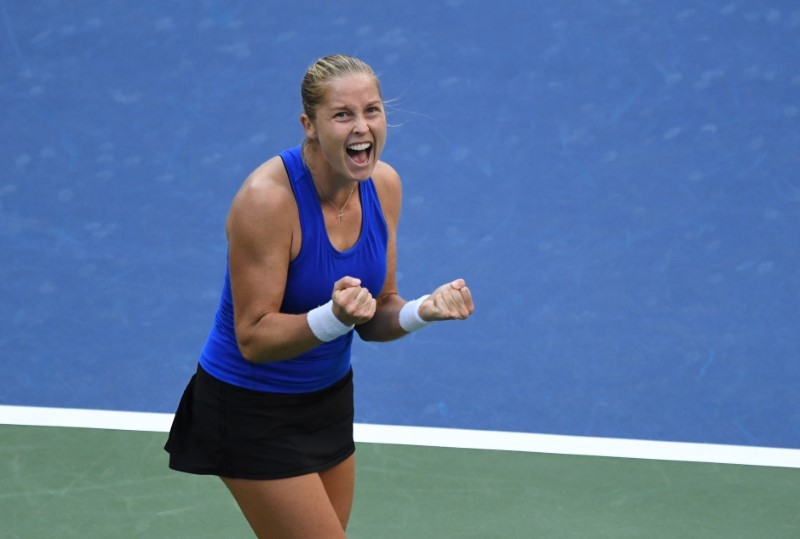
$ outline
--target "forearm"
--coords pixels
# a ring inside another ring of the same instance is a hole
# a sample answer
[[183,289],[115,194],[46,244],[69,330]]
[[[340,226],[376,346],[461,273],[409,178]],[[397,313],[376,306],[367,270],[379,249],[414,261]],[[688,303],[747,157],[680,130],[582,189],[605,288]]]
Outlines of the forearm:
[[385,342],[397,339],[409,334],[402,329],[399,323],[399,313],[406,301],[397,294],[389,294],[378,299],[375,315],[369,322],[356,326],[357,331],[362,340],[380,342]]
[[236,333],[239,348],[243,356],[249,361],[255,363],[275,362],[290,359],[319,346],[321,342],[310,329],[307,320],[307,314],[287,314],[278,312],[266,314],[253,323],[243,327],[237,324]]

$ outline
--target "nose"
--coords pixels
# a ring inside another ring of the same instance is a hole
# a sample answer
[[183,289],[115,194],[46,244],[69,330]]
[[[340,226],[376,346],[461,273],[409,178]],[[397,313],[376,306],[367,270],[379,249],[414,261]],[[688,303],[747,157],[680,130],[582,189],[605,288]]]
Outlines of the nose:
[[361,115],[357,115],[354,122],[353,131],[356,133],[363,133],[367,131],[367,123],[365,118]]

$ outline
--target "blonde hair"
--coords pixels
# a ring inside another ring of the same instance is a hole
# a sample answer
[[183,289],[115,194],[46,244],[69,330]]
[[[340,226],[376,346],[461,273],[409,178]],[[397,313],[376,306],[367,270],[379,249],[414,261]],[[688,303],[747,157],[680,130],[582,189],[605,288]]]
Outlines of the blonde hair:
[[315,120],[316,111],[319,105],[324,101],[327,84],[335,79],[350,75],[364,74],[372,77],[375,81],[380,96],[381,94],[380,83],[376,74],[368,64],[352,56],[338,54],[324,57],[317,60],[309,67],[304,76],[301,86],[301,96],[304,113],[311,121]]

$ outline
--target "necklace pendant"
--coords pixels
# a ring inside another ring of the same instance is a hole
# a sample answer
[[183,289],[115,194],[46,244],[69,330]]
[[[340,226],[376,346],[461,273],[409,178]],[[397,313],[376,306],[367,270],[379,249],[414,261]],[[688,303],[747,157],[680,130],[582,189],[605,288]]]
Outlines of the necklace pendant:
[[352,195],[356,187],[356,183],[354,182],[350,192],[343,206],[340,208],[334,204],[334,202],[322,191],[322,195],[327,201],[337,212],[337,217],[340,224],[343,220],[343,214]]

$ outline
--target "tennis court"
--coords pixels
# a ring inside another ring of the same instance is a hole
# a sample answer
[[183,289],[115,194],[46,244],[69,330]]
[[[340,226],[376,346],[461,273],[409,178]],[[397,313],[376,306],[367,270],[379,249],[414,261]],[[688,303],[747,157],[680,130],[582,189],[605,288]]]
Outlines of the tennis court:
[[0,444],[0,538],[249,537],[250,530],[221,482],[168,471],[163,446],[166,429],[213,319],[225,270],[224,220],[232,197],[247,174],[267,158],[301,141],[299,84],[312,60],[335,51],[358,55],[379,71],[392,125],[383,156],[404,178],[404,203],[397,243],[400,293],[413,298],[459,275],[466,279],[475,296],[476,313],[468,322],[442,324],[390,344],[354,343],[358,488],[348,537],[523,538],[644,537],[791,538],[800,536],[800,173],[800,8],[794,1],[558,2],[255,2],[81,2],[0,0],[0,91],[3,143],[0,147]]

